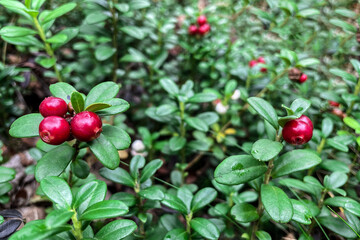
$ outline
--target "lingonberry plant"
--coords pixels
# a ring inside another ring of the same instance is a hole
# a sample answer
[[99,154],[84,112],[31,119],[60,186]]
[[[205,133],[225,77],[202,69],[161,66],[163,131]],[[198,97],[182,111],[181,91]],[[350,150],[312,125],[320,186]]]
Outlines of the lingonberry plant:
[[359,26],[360,5],[354,1],[268,0],[241,1],[191,0],[98,0],[84,1],[0,0],[0,83],[0,197],[0,239],[93,240],[141,239],[158,240],[242,239],[246,240],[297,239],[301,240],[334,239],[360,239],[359,157],[360,153],[360,97]]

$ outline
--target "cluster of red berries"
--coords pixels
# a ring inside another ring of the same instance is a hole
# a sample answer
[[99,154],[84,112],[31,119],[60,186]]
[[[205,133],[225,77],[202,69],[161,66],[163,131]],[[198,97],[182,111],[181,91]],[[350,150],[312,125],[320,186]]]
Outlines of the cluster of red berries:
[[312,122],[307,116],[303,115],[300,118],[288,121],[283,128],[282,133],[282,135],[285,141],[293,145],[302,145],[310,141],[312,137],[313,133],[313,126]]
[[346,113],[343,112],[339,107],[340,107],[340,103],[333,101],[329,100],[328,102],[331,108],[331,113],[341,118],[342,119],[346,117],[347,116]]
[[208,25],[206,16],[202,15],[197,18],[197,20],[198,26],[194,24],[190,25],[188,31],[190,35],[195,35],[197,34],[204,35],[209,32],[211,28],[209,24]]
[[[256,65],[260,63],[264,64],[266,63],[264,57],[259,57],[258,59],[249,61],[249,67],[252,68],[256,66]],[[263,72],[267,72],[267,69],[265,68],[261,68],[260,71]]]
[[68,105],[63,99],[55,97],[48,97],[42,101],[39,108],[40,114],[44,117],[39,126],[39,133],[40,137],[45,143],[53,145],[59,145],[66,141],[69,141],[75,138],[80,141],[87,142],[96,139],[102,131],[102,122],[99,116],[93,112],[85,111],[76,114],[70,102]]

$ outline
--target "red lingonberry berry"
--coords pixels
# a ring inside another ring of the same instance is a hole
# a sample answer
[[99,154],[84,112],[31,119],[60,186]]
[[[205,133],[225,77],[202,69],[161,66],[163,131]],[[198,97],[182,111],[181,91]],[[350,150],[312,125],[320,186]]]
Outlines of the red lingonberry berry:
[[250,62],[249,60],[249,67],[252,68],[259,63],[255,60],[251,60]]
[[197,22],[199,25],[200,26],[201,26],[207,23],[207,19],[206,16],[202,15],[197,18]]
[[70,134],[70,126],[68,122],[63,118],[58,116],[51,116],[44,118],[41,122],[39,126],[39,133],[40,137],[45,143],[53,145],[58,145],[64,142],[69,138]]
[[205,24],[199,27],[198,31],[200,35],[204,35],[208,32],[210,31],[210,25],[206,23]]
[[304,83],[307,79],[307,75],[303,73],[300,77],[299,79],[299,83]]
[[188,29],[188,33],[191,35],[196,35],[198,32],[198,27],[195,25],[190,25]]
[[265,63],[265,58],[263,57],[259,57],[257,60],[258,63],[261,63],[265,64],[266,62]]
[[71,121],[71,131],[74,137],[79,140],[82,141],[86,142],[91,141],[95,139],[99,136],[102,131],[102,122],[100,118],[97,114],[88,111],[84,111],[79,113],[75,115]]
[[340,103],[333,101],[329,100],[328,102],[330,106],[337,107],[341,106],[340,105]]
[[282,134],[285,141],[293,145],[302,145],[306,143],[311,140],[313,133],[313,126],[311,122],[311,125],[308,123],[312,121],[305,116],[301,116],[300,118],[288,121],[285,125],[282,131]]
[[297,119],[300,121],[306,122],[309,126],[310,125],[313,130],[313,124],[310,118],[304,115],[303,115],[299,118]]
[[65,101],[63,99],[55,97],[46,97],[41,103],[39,107],[39,110],[40,112],[43,117],[53,116],[57,116],[61,117],[65,115],[67,112],[67,105]]
[[267,68],[261,68],[260,71],[263,72],[267,72]]

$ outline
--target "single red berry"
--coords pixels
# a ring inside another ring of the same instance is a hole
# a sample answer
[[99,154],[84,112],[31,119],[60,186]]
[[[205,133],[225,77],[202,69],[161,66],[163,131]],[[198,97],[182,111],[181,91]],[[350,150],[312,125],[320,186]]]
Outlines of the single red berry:
[[68,122],[63,118],[58,116],[51,116],[44,118],[41,122],[39,126],[39,133],[40,137],[45,143],[53,145],[58,145],[64,142],[69,138],[70,134],[70,126]]
[[91,141],[95,139],[99,136],[102,131],[102,122],[100,118],[97,114],[88,111],[84,111],[79,113],[75,115],[71,121],[71,131],[74,137],[79,140],[82,141],[86,142]]
[[202,15],[197,18],[197,22],[199,25],[200,26],[201,26],[207,23],[207,19],[205,15]]
[[249,67],[252,68],[259,63],[255,60],[251,60],[250,62],[249,60]]
[[300,77],[299,79],[299,83],[304,83],[307,79],[307,75],[303,73]]
[[310,119],[309,119],[305,116],[301,116],[300,118],[289,121],[286,123],[282,131],[282,134],[285,141],[293,145],[302,145],[306,143],[311,140],[313,133],[313,126]]
[[196,35],[198,32],[198,27],[195,25],[190,25],[188,31],[189,34],[192,35]]
[[340,103],[333,101],[329,100],[328,102],[330,106],[337,107],[341,106],[340,105]]
[[39,110],[40,112],[43,117],[53,116],[57,116],[61,117],[65,115],[67,112],[67,105],[65,101],[63,99],[55,97],[46,97],[41,103],[39,107]]
[[266,71],[267,73],[267,68],[261,68],[260,71],[265,73]]
[[265,58],[263,57],[259,57],[257,60],[258,63],[261,63],[265,64],[266,62],[265,63]]
[[310,118],[304,115],[301,116],[301,117],[297,119],[297,120],[305,122],[309,125],[310,125],[313,130],[313,124]]
[[205,24],[199,27],[198,31],[200,35],[204,35],[208,32],[210,31],[210,25],[206,23]]

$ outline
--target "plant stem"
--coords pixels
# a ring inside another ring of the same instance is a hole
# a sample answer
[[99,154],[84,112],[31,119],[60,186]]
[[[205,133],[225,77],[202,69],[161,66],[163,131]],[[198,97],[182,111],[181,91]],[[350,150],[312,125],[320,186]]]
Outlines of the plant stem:
[[[184,138],[185,138],[186,134],[185,121],[185,103],[180,101],[179,103],[180,113],[180,136]],[[185,148],[184,146],[181,150],[181,163],[184,164],[185,164],[186,160],[185,155]],[[182,178],[182,183],[184,183],[185,174],[185,170],[182,166],[181,168]]]
[[47,53],[51,58],[55,59],[55,63],[53,67],[56,75],[59,82],[61,82],[63,81],[59,70],[58,69],[56,64],[57,62],[57,60],[54,54],[54,52],[50,45],[47,41],[44,31],[36,17],[33,17],[33,19],[34,23],[39,35],[43,42],[45,47],[45,49]]
[[73,228],[72,232],[74,236],[76,239],[77,240],[82,240],[83,238],[82,229],[81,231],[82,226],[81,221],[80,222],[77,218],[77,213],[75,209],[74,210],[73,209],[74,213],[74,214],[71,219],[72,219],[73,224]]
[[[261,199],[261,195],[259,194],[258,204],[257,211],[259,218],[256,222],[253,222],[252,232],[251,235],[251,240],[255,240],[256,238],[256,233],[258,229],[260,220],[264,210],[263,207],[263,205]],[[274,168],[274,162],[275,158],[274,158],[269,161],[267,171],[266,171],[263,184],[269,184],[271,176],[272,169]],[[276,137],[276,141],[279,142],[281,141],[282,135],[282,134],[278,132]]]
[[112,44],[114,49],[116,50],[113,56],[113,63],[112,78],[113,82],[117,82],[117,78],[118,60],[118,33],[117,22],[118,20],[116,11],[114,7],[114,6],[117,2],[117,0],[112,0],[112,2],[109,2],[110,9],[112,16],[113,33]]
[[[357,84],[355,88],[354,95],[357,96],[359,94],[360,90],[360,79],[359,77]],[[349,115],[350,115],[352,111],[355,104],[355,100],[354,99],[351,103],[349,108],[347,109],[346,114]]]
[[191,227],[190,222],[192,219],[192,212],[189,213],[189,214],[185,216],[186,222],[186,232],[187,232],[189,236],[189,240],[191,240]]

